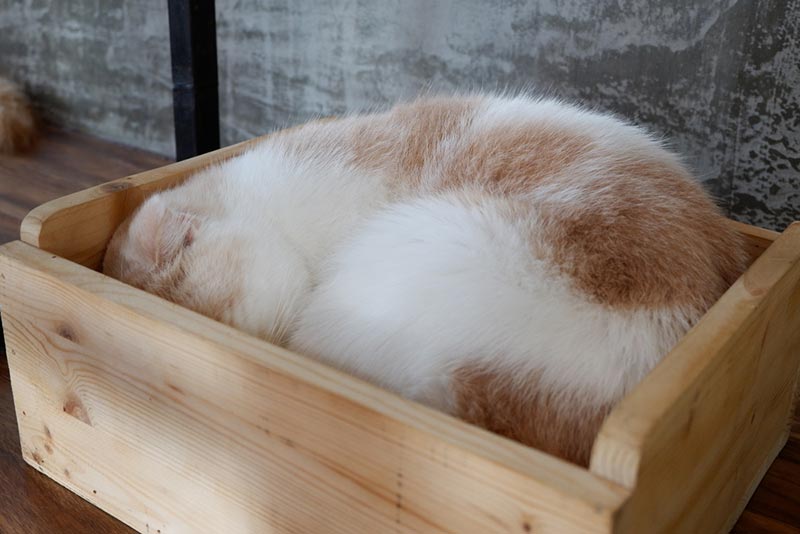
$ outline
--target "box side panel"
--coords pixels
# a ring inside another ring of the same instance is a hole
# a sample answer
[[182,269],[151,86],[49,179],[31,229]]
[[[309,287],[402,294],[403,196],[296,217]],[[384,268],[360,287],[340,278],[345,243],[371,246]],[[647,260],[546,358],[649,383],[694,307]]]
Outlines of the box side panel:
[[117,227],[149,194],[177,185],[191,174],[207,166],[239,154],[264,138],[256,138],[251,140],[156,169],[113,181],[48,202],[32,210],[24,219],[21,226],[21,239],[32,245],[93,269],[99,268],[105,248]]
[[617,532],[661,532],[668,533],[725,532],[733,524],[768,467],[785,442],[795,393],[800,353],[800,225],[793,225],[763,254],[657,368],[611,413],[596,442],[591,465],[591,471],[634,489],[618,520]]
[[135,289],[21,243],[0,247],[0,294],[24,456],[31,465],[142,532],[348,532],[493,532],[609,532],[613,517],[629,493],[583,470],[401,399],[335,371],[252,338]]
[[777,238],[780,234],[774,231],[760,228],[731,220],[727,220],[728,225],[742,236],[744,240],[744,248],[748,256],[749,264],[752,264]]

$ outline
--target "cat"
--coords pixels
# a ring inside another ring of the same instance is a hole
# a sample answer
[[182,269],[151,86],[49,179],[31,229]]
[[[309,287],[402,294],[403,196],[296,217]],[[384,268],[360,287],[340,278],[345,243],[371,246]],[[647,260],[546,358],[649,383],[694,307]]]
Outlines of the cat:
[[152,195],[115,233],[105,254],[104,273],[259,337],[320,360],[404,396],[572,462],[587,466],[594,438],[611,407],[647,373],[739,275],[746,264],[742,243],[678,158],[641,129],[613,117],[554,100],[529,95],[420,98],[384,112],[310,123],[269,137],[240,156],[205,169],[176,188]]
[[33,145],[36,135],[36,125],[29,100],[18,86],[9,80],[0,77],[0,154],[12,154],[22,152],[28,149]]

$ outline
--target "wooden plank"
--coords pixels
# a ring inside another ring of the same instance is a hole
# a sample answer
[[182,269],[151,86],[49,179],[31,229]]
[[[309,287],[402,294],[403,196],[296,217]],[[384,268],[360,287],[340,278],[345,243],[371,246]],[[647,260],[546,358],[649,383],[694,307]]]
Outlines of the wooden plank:
[[615,532],[623,533],[656,532],[675,533],[728,532],[765,472],[787,438],[800,358],[800,223],[790,226],[639,386],[619,404],[604,423],[593,451],[590,471],[635,490],[622,512]]
[[[779,457],[775,460],[764,478],[763,490],[761,485],[748,504],[751,515],[758,515],[763,518],[768,517],[770,521],[780,522],[786,525],[800,526],[800,464],[787,458],[782,450]],[[739,525],[739,531],[748,534],[746,521]],[[793,443],[797,447],[796,437]],[[784,450],[792,445],[788,443]]]
[[192,174],[203,168],[239,154],[263,138],[256,138],[213,152],[113,181],[53,200],[34,209],[23,219],[20,232],[22,241],[80,264],[96,269],[100,266],[105,248],[118,225],[150,194],[176,185]]
[[21,456],[18,429],[14,411],[4,346],[0,343],[0,533],[5,534],[133,534],[132,530],[84,500],[27,466]]
[[753,263],[778,237],[781,233],[770,230],[764,229],[728,219],[727,224],[743,236],[745,240],[745,249],[748,255],[750,263]]
[[629,492],[580,468],[403,399],[320,364],[278,348],[49,253],[16,241],[0,248],[0,295],[24,457],[35,467],[142,532],[402,532],[607,532]]
[[59,131],[46,127],[32,152],[17,156],[5,155],[0,159],[0,244],[19,238],[21,221],[32,208],[67,194],[148,169],[168,164],[169,160],[162,156],[96,139],[81,133]]
[[797,534],[800,530],[796,525],[787,524],[773,518],[760,515],[746,510],[741,516],[737,525],[731,532],[731,534]]

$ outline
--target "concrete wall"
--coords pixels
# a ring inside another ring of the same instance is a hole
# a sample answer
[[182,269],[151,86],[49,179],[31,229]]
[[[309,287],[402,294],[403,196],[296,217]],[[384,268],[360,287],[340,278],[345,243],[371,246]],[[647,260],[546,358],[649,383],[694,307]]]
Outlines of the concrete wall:
[[169,154],[173,153],[171,75],[166,3],[158,0],[137,1],[111,0],[0,0],[0,73],[24,83],[47,118],[81,130],[90,131],[109,139]]
[[[800,215],[800,0],[676,0],[661,2],[638,0],[443,0],[324,0],[309,2],[282,0],[217,0],[222,138],[226,144],[317,116],[386,105],[424,90],[513,89],[532,87],[617,112],[663,133],[684,154],[701,179],[734,218],[779,229]],[[0,70],[26,82],[49,114],[103,136],[167,153],[172,153],[169,52],[164,1],[76,0],[71,2],[0,0]]]

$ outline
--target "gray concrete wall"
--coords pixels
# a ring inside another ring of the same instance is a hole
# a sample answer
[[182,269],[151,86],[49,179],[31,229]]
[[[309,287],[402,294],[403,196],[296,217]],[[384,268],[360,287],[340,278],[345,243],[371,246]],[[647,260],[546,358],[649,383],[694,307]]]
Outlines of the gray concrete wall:
[[[227,144],[317,116],[386,105],[424,90],[515,89],[532,87],[613,111],[651,127],[679,149],[722,206],[736,219],[778,229],[800,215],[800,0],[678,0],[658,2],[639,0],[443,0],[355,0],[351,1],[217,0],[222,140]],[[0,69],[27,81],[48,112],[104,136],[171,154],[172,150],[166,6],[155,0],[133,2],[89,0],[50,2],[0,0]]]
[[173,154],[171,75],[166,1],[85,0],[0,0],[0,73],[23,83],[46,118],[76,129],[93,132],[101,137],[167,154]]

